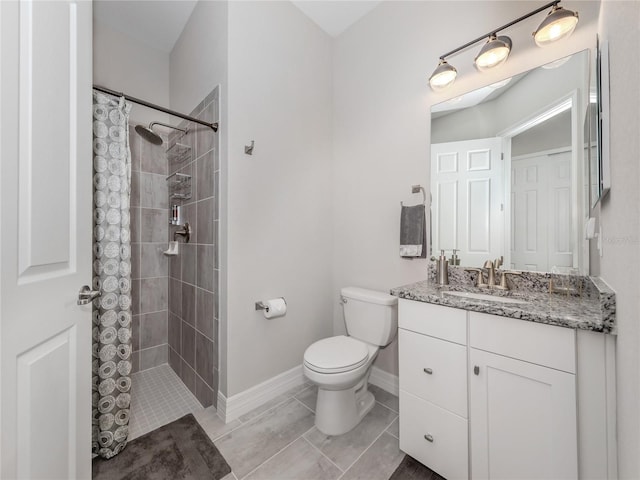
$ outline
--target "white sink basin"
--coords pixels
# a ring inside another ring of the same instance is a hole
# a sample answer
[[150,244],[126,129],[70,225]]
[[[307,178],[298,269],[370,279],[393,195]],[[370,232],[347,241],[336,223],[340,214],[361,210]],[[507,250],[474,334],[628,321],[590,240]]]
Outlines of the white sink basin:
[[504,297],[486,294],[469,292],[447,291],[443,292],[443,295],[455,296],[468,299],[488,301],[496,302],[500,303],[519,304],[523,304],[527,303],[527,301],[510,297]]

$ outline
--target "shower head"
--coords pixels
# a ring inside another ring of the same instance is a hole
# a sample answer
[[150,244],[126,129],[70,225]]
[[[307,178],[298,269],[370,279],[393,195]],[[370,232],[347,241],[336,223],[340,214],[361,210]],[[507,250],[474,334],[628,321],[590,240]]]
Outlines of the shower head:
[[176,130],[183,132],[183,135],[187,133],[188,129],[184,129],[167,124],[162,123],[158,122],[151,122],[147,128],[141,125],[137,125],[135,128],[136,133],[142,137],[146,140],[156,145],[161,145],[163,142],[162,138],[158,134],[153,131],[153,125],[160,125]]
[[151,143],[157,145],[161,145],[163,142],[162,138],[151,129],[151,126],[145,127],[141,125],[137,125],[135,128],[136,133]]

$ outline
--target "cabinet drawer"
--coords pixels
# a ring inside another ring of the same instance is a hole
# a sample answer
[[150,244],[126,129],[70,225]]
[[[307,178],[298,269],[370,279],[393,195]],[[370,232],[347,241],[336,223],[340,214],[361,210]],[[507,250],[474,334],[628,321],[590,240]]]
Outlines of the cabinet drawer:
[[399,383],[400,389],[404,390],[461,416],[467,419],[467,355],[465,346],[408,331],[403,329],[399,329]]
[[575,330],[568,328],[531,322],[474,312],[470,312],[469,329],[469,338],[470,346],[483,350],[541,365],[571,373],[576,373]]
[[399,323],[399,327],[416,332],[464,345],[467,343],[466,326],[466,311],[458,309],[404,299],[399,299],[398,311]]
[[[400,449],[447,479],[468,479],[468,436],[467,421],[460,417],[401,390],[399,398],[400,402]],[[429,436],[434,441],[429,441],[424,437]]]

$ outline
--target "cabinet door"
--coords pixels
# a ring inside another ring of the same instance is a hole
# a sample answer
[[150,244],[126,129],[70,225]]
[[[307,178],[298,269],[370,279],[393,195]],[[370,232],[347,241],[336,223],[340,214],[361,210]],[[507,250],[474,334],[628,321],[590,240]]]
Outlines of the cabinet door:
[[574,479],[578,477],[575,378],[572,374],[471,348],[470,353],[470,411],[471,473],[473,479]]

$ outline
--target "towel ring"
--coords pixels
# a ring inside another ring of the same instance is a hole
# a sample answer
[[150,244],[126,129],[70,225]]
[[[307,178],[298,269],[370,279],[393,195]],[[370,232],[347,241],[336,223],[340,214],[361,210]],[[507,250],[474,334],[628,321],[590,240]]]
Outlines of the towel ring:
[[[422,204],[426,206],[426,192],[424,188],[420,185],[412,185],[412,193],[419,193],[421,192],[423,196],[423,200]],[[401,206],[404,206],[404,204],[401,200]]]

